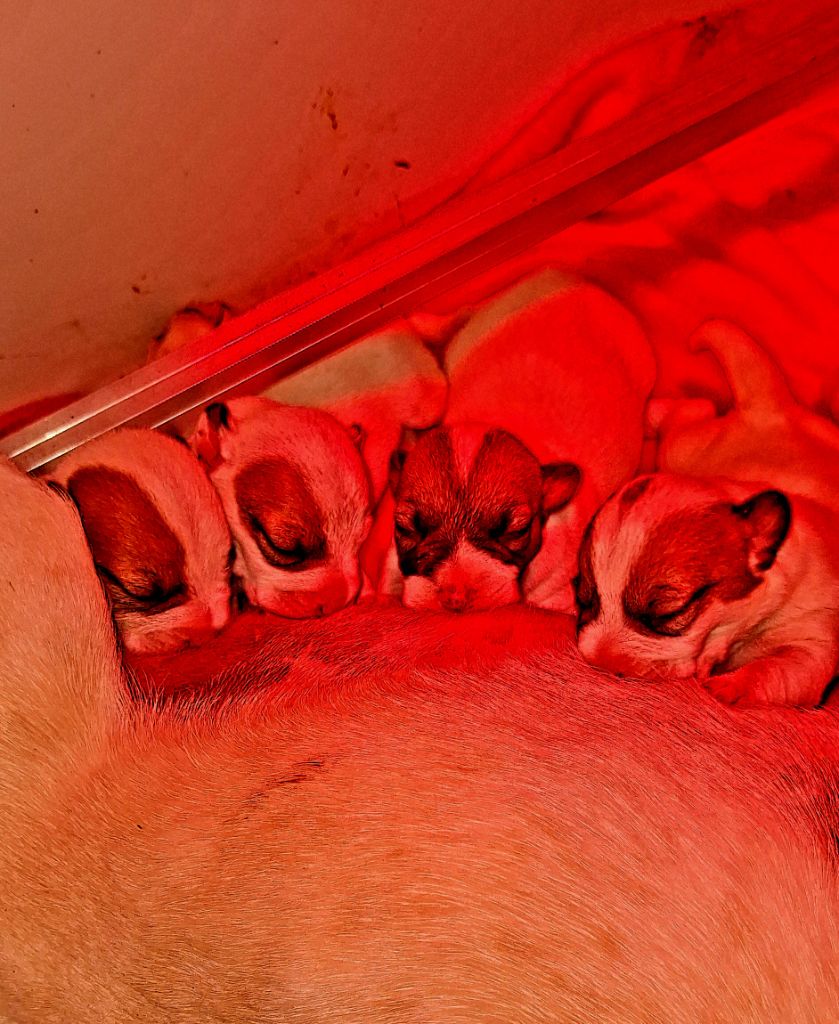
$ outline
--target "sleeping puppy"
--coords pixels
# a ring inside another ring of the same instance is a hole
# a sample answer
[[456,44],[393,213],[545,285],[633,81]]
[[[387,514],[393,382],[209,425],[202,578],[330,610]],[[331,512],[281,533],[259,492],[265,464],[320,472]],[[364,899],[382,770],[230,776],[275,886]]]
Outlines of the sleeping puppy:
[[[524,568],[521,583],[523,598],[536,606],[575,614],[572,580],[575,574],[579,544],[585,526],[606,497],[636,473],[642,451],[644,406],[655,379],[655,361],[641,326],[624,306],[594,285],[549,269],[521,282],[484,306],[455,336],[446,351],[445,366],[450,384],[446,426],[474,423],[490,424],[511,434],[528,448],[537,464],[577,467],[571,476],[563,469],[564,488],[573,479],[575,486],[542,507],[541,544]],[[508,488],[514,476],[514,464],[502,460],[503,489]]]
[[224,627],[229,615],[231,539],[219,498],[189,448],[174,438],[146,429],[121,429],[97,439],[63,458],[50,472],[48,480],[63,491],[76,503],[98,573],[107,592],[125,648],[136,653],[160,652],[199,643]]
[[651,404],[650,415],[661,437],[657,463],[668,475],[635,481],[616,494],[598,515],[580,554],[580,650],[591,660],[618,671],[655,677],[697,675],[720,700],[745,704],[817,704],[836,667],[839,638],[839,546],[836,541],[839,512],[839,429],[795,403],[782,375],[752,339],[731,325],[716,322],[706,325],[693,341],[693,348],[713,350],[726,373],[734,398],[734,408],[721,418],[703,400]]
[[773,489],[757,490],[725,480],[661,474],[631,481],[603,506],[588,530],[580,552],[578,646],[586,659],[615,673],[657,679],[695,677],[721,701],[742,705],[817,705],[839,663],[839,560],[830,548],[829,518],[818,504]]
[[478,424],[437,428],[421,436],[410,452],[397,462],[394,484],[393,544],[386,567],[383,593],[400,598],[407,607],[457,611],[477,611],[513,603],[521,599],[520,582],[524,571],[539,550],[544,521],[571,501],[581,481],[577,467],[566,462],[541,466],[526,446],[506,431]]
[[219,492],[236,546],[234,572],[241,580],[250,603],[288,618],[303,618],[329,614],[354,601],[360,588],[359,549],[370,527],[368,482],[362,460],[351,435],[333,416],[319,410],[281,405],[267,398],[247,397],[210,405],[202,415],[190,443]]

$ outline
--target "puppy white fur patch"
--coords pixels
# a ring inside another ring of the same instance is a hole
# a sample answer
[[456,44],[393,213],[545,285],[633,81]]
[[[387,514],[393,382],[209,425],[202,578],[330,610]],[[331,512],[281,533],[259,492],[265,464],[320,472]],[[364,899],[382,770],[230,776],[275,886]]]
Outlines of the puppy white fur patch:
[[230,318],[230,310],[222,302],[192,305],[178,311],[171,319],[162,333],[150,343],[147,358],[149,362],[179,349],[205,336]]
[[218,490],[236,545],[235,571],[251,604],[286,617],[299,618],[328,614],[355,600],[360,588],[359,549],[370,528],[369,486],[363,462],[348,431],[332,416],[320,410],[283,406],[267,398],[239,398],[207,408],[190,441]]
[[218,496],[189,448],[173,438],[151,430],[123,429],[101,437],[65,457],[50,472],[48,478],[65,490],[77,505],[95,562],[110,600],[123,642],[129,650],[144,653],[161,651],[201,642],[224,626],[229,616],[230,534]]
[[446,352],[445,367],[451,385],[445,425],[478,422],[502,428],[521,440],[541,464],[570,463],[580,468],[581,484],[574,498],[546,521],[539,551],[527,567],[522,583],[525,600],[542,607],[574,614],[572,579],[576,571],[577,552],[584,527],[604,499],[637,470],[642,450],[644,406],[655,379],[655,359],[640,325],[625,307],[599,288],[550,269],[521,282],[481,308],[453,338]]

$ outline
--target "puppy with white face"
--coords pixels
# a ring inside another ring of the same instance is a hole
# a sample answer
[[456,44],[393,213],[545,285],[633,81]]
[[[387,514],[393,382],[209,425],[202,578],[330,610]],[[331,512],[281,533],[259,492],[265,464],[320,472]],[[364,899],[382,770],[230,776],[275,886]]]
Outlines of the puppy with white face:
[[839,566],[824,532],[828,521],[814,503],[771,489],[759,490],[724,480],[662,474],[636,479],[619,490],[598,513],[588,529],[581,548],[577,592],[579,608],[578,646],[586,659],[617,674],[657,679],[695,677],[721,701],[744,706],[782,704],[810,706],[818,703],[839,662]]
[[[780,369],[751,337],[730,322],[714,321],[705,324],[690,341],[692,350],[712,352],[726,376],[734,400],[731,409],[721,416],[707,399],[651,401],[646,415],[658,438],[657,466],[662,471],[704,478],[723,478],[739,482],[755,493],[762,489],[783,491],[792,505],[792,528],[778,558],[790,567],[790,588],[799,574],[803,589],[795,587],[795,599],[784,600],[773,612],[772,634],[791,638],[789,643],[776,645],[770,669],[776,683],[760,682],[746,685],[749,672],[745,669],[728,679],[713,677],[708,686],[723,699],[740,700],[764,699],[776,702],[811,703],[817,700],[835,665],[837,582],[839,574],[839,434],[836,425],[796,402]],[[781,582],[775,567],[768,578]],[[756,588],[755,595],[764,593],[769,588]]]
[[103,436],[61,459],[50,472],[47,479],[67,493],[78,509],[93,558],[110,602],[125,648],[136,653],[160,652],[200,643],[222,628],[229,618],[231,539],[219,497],[188,447],[174,438],[147,429],[124,429]]
[[269,399],[247,397],[211,405],[202,415],[190,443],[219,492],[236,546],[234,572],[240,579],[251,604],[289,618],[306,618],[329,614],[354,601],[360,588],[359,549],[370,527],[368,479],[358,449],[349,432],[331,415],[319,410],[281,405]]
[[394,480],[394,540],[386,571],[385,593],[399,597],[407,607],[456,611],[477,611],[520,601],[522,575],[540,547],[545,518],[567,505],[579,488],[580,474],[576,466],[563,462],[542,466],[524,444],[506,431],[481,425],[439,427],[421,436],[406,456]]

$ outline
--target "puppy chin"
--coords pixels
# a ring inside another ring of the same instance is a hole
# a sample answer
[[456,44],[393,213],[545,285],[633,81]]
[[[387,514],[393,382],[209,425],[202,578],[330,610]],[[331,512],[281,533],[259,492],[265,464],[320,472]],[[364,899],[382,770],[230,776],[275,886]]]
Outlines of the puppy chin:
[[697,675],[697,659],[690,655],[671,653],[667,658],[646,656],[642,653],[631,649],[631,643],[602,637],[596,630],[584,630],[578,636],[578,648],[586,661],[617,676],[662,681],[692,678]]
[[332,614],[342,609],[356,600],[360,589],[361,577],[349,578],[341,576],[316,589],[294,591],[263,584],[252,587],[246,584],[245,589],[250,603],[271,613],[286,618],[297,619],[316,618]]
[[471,581],[455,586],[426,577],[410,576],[403,580],[402,604],[406,607],[419,610],[430,610],[463,613],[489,610],[517,603],[522,599],[516,577],[499,581],[491,588],[482,587],[480,581]]

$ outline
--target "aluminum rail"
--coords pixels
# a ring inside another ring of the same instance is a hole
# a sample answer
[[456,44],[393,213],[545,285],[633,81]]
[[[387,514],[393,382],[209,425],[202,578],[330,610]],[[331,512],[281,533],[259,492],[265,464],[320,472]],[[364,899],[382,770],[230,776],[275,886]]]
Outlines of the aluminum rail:
[[124,425],[158,427],[175,422],[223,395],[244,391],[255,392],[340,348],[462,282],[558,232],[800,103],[839,74],[839,4],[786,26],[748,48],[736,64],[711,69],[607,129],[577,142],[488,188],[450,201],[421,221],[321,275],[279,295],[196,342],[161,358],[1,440],[0,448],[26,470],[39,469],[91,439]]

